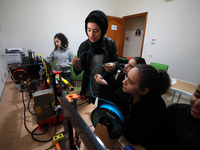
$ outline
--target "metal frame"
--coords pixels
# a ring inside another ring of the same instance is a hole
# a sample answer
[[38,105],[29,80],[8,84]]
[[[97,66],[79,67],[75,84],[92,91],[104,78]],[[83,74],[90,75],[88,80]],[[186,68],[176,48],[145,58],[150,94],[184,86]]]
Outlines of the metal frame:
[[171,87],[169,88],[172,92],[173,90],[172,100],[171,98],[171,103],[175,102],[174,101],[174,98],[177,91],[179,94],[177,101],[177,103],[178,103],[182,94],[190,98],[192,95],[192,94],[185,91],[174,88]]
[[[87,149],[96,150],[107,150],[107,149],[100,139],[92,132],[90,128],[84,121],[80,116],[75,109],[68,101],[65,97],[62,97],[61,100],[62,104],[63,116],[64,134],[66,142],[65,143],[66,149],[74,150],[75,149],[74,145],[73,134],[72,132],[74,128],[75,130],[75,131],[80,137]],[[70,140],[67,140],[68,139]]]

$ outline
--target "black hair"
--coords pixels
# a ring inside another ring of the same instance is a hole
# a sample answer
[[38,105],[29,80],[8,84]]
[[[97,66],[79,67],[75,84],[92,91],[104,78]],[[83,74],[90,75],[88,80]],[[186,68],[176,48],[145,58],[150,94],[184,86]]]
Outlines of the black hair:
[[[135,36],[140,35],[141,35],[141,33],[140,29],[137,29],[135,33]],[[137,33],[139,30],[139,34]]]
[[101,30],[101,38],[104,36],[107,31],[108,26],[108,22],[107,17],[104,12],[103,12],[99,10],[95,10],[91,12],[90,12],[86,19],[85,20],[85,30],[87,35],[87,26],[88,22],[93,22],[97,24]]
[[[69,43],[69,42],[66,36],[62,33],[57,33],[54,37],[54,39],[57,38],[61,41],[61,46],[63,47],[59,47],[64,50],[66,50],[63,48],[67,48]],[[54,43],[55,47],[54,50],[56,50],[58,48],[55,42]]]
[[135,60],[137,64],[146,64],[146,62],[144,58],[138,57],[132,57],[134,58],[131,58]]
[[142,91],[144,88],[148,88],[150,90],[148,91],[157,92],[162,95],[162,94],[166,93],[168,89],[170,86],[170,80],[169,76],[167,72],[163,70],[157,70],[153,67],[149,65],[143,64],[137,64],[139,65],[134,66],[138,68],[140,76],[140,86]]

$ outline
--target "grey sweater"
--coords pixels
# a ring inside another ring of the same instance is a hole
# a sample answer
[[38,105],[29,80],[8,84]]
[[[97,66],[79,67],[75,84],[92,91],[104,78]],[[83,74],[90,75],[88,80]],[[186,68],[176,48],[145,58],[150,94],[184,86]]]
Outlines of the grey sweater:
[[59,71],[63,71],[61,72],[66,73],[71,72],[72,60],[74,58],[74,54],[73,53],[70,49],[71,48],[66,48],[66,52],[65,50],[61,50],[59,47],[58,49],[53,51],[48,58],[51,61],[49,62],[55,61],[55,65],[54,70]]

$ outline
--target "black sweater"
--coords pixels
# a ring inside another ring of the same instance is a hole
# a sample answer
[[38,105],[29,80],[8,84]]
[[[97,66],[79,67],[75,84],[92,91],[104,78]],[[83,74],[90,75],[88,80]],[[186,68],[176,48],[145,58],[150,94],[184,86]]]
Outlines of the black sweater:
[[160,127],[162,120],[163,122],[163,117],[165,113],[166,107],[165,103],[160,94],[156,93],[152,93],[150,92],[142,97],[142,99],[134,104],[133,103],[132,95],[125,93],[124,93],[122,88],[120,88],[114,92],[112,96],[112,101],[116,104],[121,108],[125,118],[124,128],[123,130],[123,134],[127,139],[127,140],[133,144],[139,144],[141,145],[148,150],[149,149],[154,149],[154,145],[157,143],[155,140],[157,136],[158,132],[158,128]]
[[166,113],[165,121],[163,122],[163,126],[160,132],[162,134],[158,139],[158,141],[160,149],[167,150],[200,150],[200,119],[195,119],[191,114],[191,106],[187,104],[173,104],[168,107]]

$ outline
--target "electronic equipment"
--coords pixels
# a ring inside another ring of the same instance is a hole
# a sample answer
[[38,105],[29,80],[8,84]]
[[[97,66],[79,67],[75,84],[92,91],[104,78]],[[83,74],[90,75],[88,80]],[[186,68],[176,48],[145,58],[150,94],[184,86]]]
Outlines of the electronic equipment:
[[30,64],[34,64],[35,60],[35,54],[32,50],[28,50],[28,55],[30,62]]
[[15,52],[11,53],[6,53],[7,64],[9,65],[14,64],[21,64],[22,62],[21,54],[19,53],[15,53],[17,52],[13,53]]
[[29,76],[33,79],[39,79],[40,77],[39,73],[40,69],[40,65],[42,64],[28,64],[27,67],[28,72]]
[[7,63],[8,65],[17,64],[21,64],[22,62],[22,56],[21,56],[23,52],[23,49],[21,48],[6,48],[6,55]]
[[21,81],[26,81],[28,78],[29,77],[28,72],[25,68],[21,68],[20,67],[16,68],[12,68],[11,71],[12,76],[12,80]]
[[35,106],[35,110],[38,123],[39,122],[41,122],[46,120],[52,117],[54,117],[55,113],[53,110],[53,107],[55,107],[55,103],[54,92],[53,93],[52,89],[48,89],[44,90],[36,91],[33,93],[34,102]]
[[60,142],[58,141],[62,141],[64,138],[64,137],[63,133],[61,133],[53,137],[53,141],[52,141],[54,144]]
[[[49,126],[61,123],[63,121],[63,117],[60,105],[61,104],[59,99],[58,98],[57,87],[56,89],[55,75],[52,71],[52,69],[50,63],[44,60],[42,64],[43,69],[45,70],[44,79],[44,85],[41,91],[36,91],[36,93],[34,93],[34,98],[36,115],[39,128],[42,129],[44,124],[48,124],[48,126]],[[41,96],[37,97],[36,96],[40,95]],[[44,91],[47,91],[45,94]],[[36,97],[36,101],[35,98],[35,96]],[[47,81],[48,79],[48,83]]]
[[24,66],[31,63],[30,62],[30,61],[28,56],[22,56],[22,65]]
[[63,133],[61,133],[59,134],[54,136],[52,141],[56,146],[57,150],[61,150],[61,148],[59,143],[62,143],[60,142],[64,140],[64,136]]
[[[17,65],[17,67],[13,66],[10,67],[13,80],[19,80],[20,87],[21,87],[20,91],[23,93],[24,91],[28,91],[30,99],[28,105],[29,106],[30,101],[33,97],[34,102],[33,107],[36,113],[32,113],[29,108],[29,111],[31,114],[36,115],[36,119],[38,126],[36,129],[31,132],[29,131],[27,127],[26,128],[29,133],[31,133],[33,139],[39,141],[32,135],[38,135],[40,134],[35,134],[34,132],[37,128],[46,130],[45,131],[44,135],[46,133],[49,126],[55,125],[60,123],[63,121],[63,117],[61,107],[61,103],[57,93],[55,79],[55,75],[52,71],[51,65],[49,61],[42,60],[42,62],[35,61],[35,57],[34,53],[30,49],[28,52],[29,56],[28,57],[22,56],[24,58],[22,64]],[[39,86],[41,90],[37,91]],[[46,142],[50,140],[44,140],[46,141],[42,141],[42,142]],[[28,82],[23,82],[26,80]],[[25,117],[25,112],[24,115]]]

